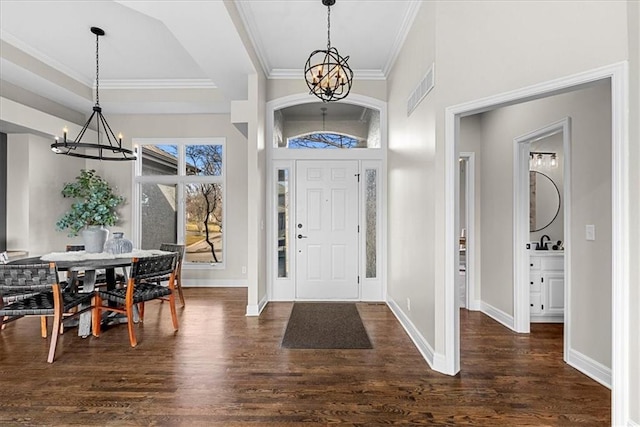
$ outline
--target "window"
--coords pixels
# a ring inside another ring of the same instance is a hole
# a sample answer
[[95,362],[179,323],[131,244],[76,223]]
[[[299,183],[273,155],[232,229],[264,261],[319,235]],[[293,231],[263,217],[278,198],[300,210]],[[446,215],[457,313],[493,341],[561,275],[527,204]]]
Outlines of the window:
[[373,278],[377,277],[377,269],[378,265],[377,260],[378,245],[377,244],[378,216],[378,194],[377,169],[365,169],[365,239],[366,267],[366,278]]
[[295,149],[322,148],[377,149],[381,148],[382,131],[381,126],[381,110],[346,102],[333,103],[305,102],[273,110],[272,148]]
[[277,251],[277,257],[278,261],[277,274],[277,278],[285,278],[289,277],[289,261],[288,256],[289,244],[289,196],[289,170],[285,168],[279,168],[277,171],[277,180],[276,184],[277,202],[276,211],[277,219],[277,240],[278,244]]
[[288,139],[288,148],[332,149],[334,149],[366,148],[366,140],[359,141],[358,139],[347,135],[337,133],[323,132],[317,132],[295,137]]
[[146,140],[135,140],[139,148],[135,180],[136,188],[134,204],[138,214],[138,232],[141,249],[158,249],[161,243],[184,243],[186,247],[185,262],[195,264],[209,264],[222,266],[224,259],[224,239],[223,226],[225,199],[224,190],[225,150],[223,137],[214,139]]

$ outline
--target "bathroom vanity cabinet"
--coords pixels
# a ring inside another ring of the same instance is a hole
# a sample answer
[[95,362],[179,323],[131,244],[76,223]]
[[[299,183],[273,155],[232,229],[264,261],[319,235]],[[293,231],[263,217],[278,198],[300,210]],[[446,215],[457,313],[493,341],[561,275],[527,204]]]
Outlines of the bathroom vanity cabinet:
[[564,255],[563,251],[540,251],[530,250],[530,321],[542,323],[560,323],[564,322]]

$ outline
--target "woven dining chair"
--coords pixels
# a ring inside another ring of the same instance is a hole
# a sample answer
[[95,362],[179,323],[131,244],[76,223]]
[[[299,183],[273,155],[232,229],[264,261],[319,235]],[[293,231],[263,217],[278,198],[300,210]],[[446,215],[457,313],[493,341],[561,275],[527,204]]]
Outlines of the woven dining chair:
[[[24,299],[39,292],[26,293],[19,290],[5,290],[2,294],[2,302],[4,305]],[[23,258],[17,263],[23,265],[29,264],[31,265],[41,263],[40,257],[32,257],[30,258]],[[41,316],[41,338],[47,338],[47,316]],[[10,320],[10,316],[3,316],[3,321],[0,326],[0,330],[4,330],[10,321],[17,320],[20,316],[15,319]]]
[[[162,243],[159,250],[170,252],[174,252],[178,254],[177,262],[176,266],[175,283],[175,288],[177,291],[182,307],[185,307],[185,302],[183,294],[181,278],[181,272],[183,260],[185,252],[186,246],[181,244],[166,243]],[[168,276],[161,279],[158,283],[166,282],[168,283],[169,278]]]
[[[168,299],[174,328],[178,331],[178,322],[175,304],[175,272],[178,254],[173,252],[171,254],[141,258],[133,258],[127,283],[125,287],[108,290],[97,289],[95,303],[96,308],[93,319],[93,330],[94,336],[99,336],[101,332],[101,311],[106,310],[126,315],[130,342],[131,346],[135,347],[137,343],[134,326],[135,306],[139,311],[140,322],[144,321],[144,305],[147,301]],[[157,283],[161,278],[169,276],[169,286],[164,286]]]
[[[53,363],[55,356],[58,339],[61,331],[63,320],[77,316],[84,312],[92,309],[93,293],[77,293],[65,288],[66,282],[59,283],[58,278],[58,273],[55,263],[40,263],[36,264],[18,264],[0,265],[0,293],[3,297],[0,301],[0,321],[3,325],[26,316],[40,316],[42,320],[50,316],[54,318],[52,327],[51,340],[47,361]],[[46,332],[46,321],[41,320],[41,328],[42,326]],[[77,310],[81,305],[86,307]],[[45,338],[47,333],[41,333]]]

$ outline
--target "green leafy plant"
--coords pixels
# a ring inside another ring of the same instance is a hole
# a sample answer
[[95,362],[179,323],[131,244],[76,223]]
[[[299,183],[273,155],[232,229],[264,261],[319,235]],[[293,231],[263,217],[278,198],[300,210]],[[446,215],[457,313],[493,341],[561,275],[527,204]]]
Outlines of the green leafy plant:
[[118,220],[117,207],[125,201],[124,197],[115,194],[109,183],[97,174],[95,170],[82,169],[80,175],[76,177],[76,182],[66,183],[61,192],[64,198],[71,198],[75,199],[70,208],[56,223],[56,229],[60,231],[69,230],[69,237],[77,236],[79,232],[87,226],[111,226],[116,224]]

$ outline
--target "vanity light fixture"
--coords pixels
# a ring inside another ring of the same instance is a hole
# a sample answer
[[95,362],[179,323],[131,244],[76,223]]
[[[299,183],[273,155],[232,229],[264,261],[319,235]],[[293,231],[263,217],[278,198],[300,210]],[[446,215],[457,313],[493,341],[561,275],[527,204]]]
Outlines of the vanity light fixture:
[[557,154],[554,152],[543,152],[531,151],[530,154],[530,169],[540,168],[544,167],[557,168],[558,164]]
[[[92,113],[74,140],[67,140],[67,128],[65,127],[63,131],[63,141],[61,142],[57,136],[55,142],[51,145],[51,149],[54,153],[59,154],[88,159],[100,160],[123,161],[136,159],[136,153],[126,148],[122,147],[122,134],[115,135],[102,113],[102,109],[99,102],[99,37],[105,35],[105,31],[97,27],[91,27],[90,31],[96,36],[96,101]],[[97,142],[83,142],[82,139],[85,135],[85,133],[95,116],[96,122]],[[106,137],[106,141],[101,141],[101,131]]]

